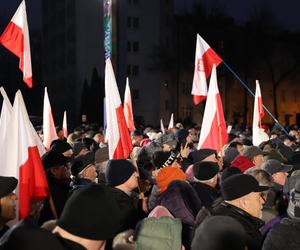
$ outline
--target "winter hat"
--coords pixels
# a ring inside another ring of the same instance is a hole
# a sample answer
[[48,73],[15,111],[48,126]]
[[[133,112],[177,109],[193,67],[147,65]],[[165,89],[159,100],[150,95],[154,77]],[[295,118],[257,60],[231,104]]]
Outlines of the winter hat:
[[233,167],[229,167],[225,169],[224,170],[222,173],[221,180],[222,182],[229,177],[236,174],[240,174],[243,172],[240,169],[232,166]]
[[118,230],[120,221],[120,212],[119,207],[115,199],[113,199],[113,192],[111,188],[107,186],[99,184],[92,184],[74,191],[66,203],[62,213],[57,222],[57,225],[71,234],[84,238],[92,240],[105,240],[113,238]]
[[160,205],[156,206],[149,214],[148,217],[167,217],[174,218],[174,217],[169,211],[166,207]]
[[223,163],[225,164],[223,165],[230,166],[231,162],[239,155],[239,153],[237,149],[233,147],[228,147],[224,152]]
[[60,153],[53,151],[49,151],[43,155],[41,159],[42,159],[43,165],[45,170],[46,170],[52,167],[57,167],[66,165],[67,162],[66,157],[65,157]]
[[72,149],[71,145],[65,141],[57,139],[57,140],[52,141],[51,145],[50,150],[55,151],[62,154],[63,153],[71,149]]
[[255,146],[246,146],[245,145],[244,150],[242,155],[246,157],[250,160],[252,161],[255,156],[260,155],[264,155],[262,156],[269,154],[265,152],[260,149],[259,147]]
[[157,184],[159,191],[160,192],[164,192],[168,187],[171,182],[175,180],[186,180],[186,176],[184,172],[181,169],[169,166],[167,166],[159,171],[157,176],[156,179]]
[[0,176],[0,199],[8,195],[13,192],[16,188],[18,183],[18,180],[14,177],[10,177]]
[[95,157],[93,152],[88,152],[87,154],[76,157],[71,167],[71,171],[73,176],[76,176],[86,168],[90,165],[95,163]]
[[161,168],[172,165],[172,163],[176,160],[176,156],[175,153],[171,152],[156,151],[153,156],[153,163],[157,168]]
[[289,204],[288,206],[287,213],[289,217],[295,220],[300,221],[300,183],[299,178],[296,182],[295,188],[291,191]]
[[243,172],[244,172],[248,169],[254,166],[253,162],[250,161],[247,157],[243,156],[238,156],[231,162],[231,166],[235,167],[239,169]]
[[108,147],[102,147],[104,148],[100,148],[96,150],[95,155],[95,162],[97,163],[101,163],[109,160],[109,156]]
[[214,155],[218,155],[217,154],[216,150],[212,149],[199,149],[194,151],[189,154],[189,158],[191,159],[193,164],[197,162],[199,162],[203,160],[207,157],[214,154]]
[[170,250],[181,249],[181,239],[182,227],[180,219],[174,219],[167,217],[152,217],[150,218],[146,218],[140,222],[137,227],[136,232],[136,250],[148,250],[157,249]]
[[265,150],[265,152],[269,152],[267,153],[269,154],[264,157],[265,161],[270,160],[268,159],[273,159],[278,161],[282,163],[287,163],[287,160],[278,150],[274,149],[268,149],[270,150]]
[[246,195],[252,192],[260,192],[265,191],[269,189],[269,187],[265,186],[260,186],[256,179],[253,176],[245,174],[237,174],[232,176],[231,176],[224,180],[221,184],[221,191],[223,199],[229,201],[237,199]]
[[200,225],[196,230],[192,243],[191,249],[194,250],[244,250],[247,245],[246,240],[247,238],[245,230],[239,222],[233,218],[228,216],[212,216],[206,218]]
[[206,161],[201,161],[203,162],[198,162],[194,164],[193,169],[194,177],[199,180],[202,181],[210,180],[211,179],[215,176],[216,176],[219,171],[219,167],[217,163]]
[[124,183],[131,177],[133,173],[137,171],[133,164],[128,160],[124,159],[113,159],[108,162],[106,169],[105,177],[106,177],[107,184],[114,187],[120,185]]
[[262,169],[271,175],[272,175],[278,172],[288,172],[292,170],[293,168],[293,166],[291,165],[287,165],[283,164],[277,160],[271,159],[269,160],[268,160],[261,165],[261,169]]

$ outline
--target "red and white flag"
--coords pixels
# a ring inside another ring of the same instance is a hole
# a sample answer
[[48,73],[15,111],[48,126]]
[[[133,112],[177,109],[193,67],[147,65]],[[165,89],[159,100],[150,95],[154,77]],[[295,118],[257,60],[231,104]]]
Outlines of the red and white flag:
[[30,42],[28,28],[25,0],[23,0],[19,6],[16,12],[8,25],[2,34],[0,38],[0,43],[19,58],[19,67],[23,74],[23,79],[29,88],[32,88],[32,69],[31,65]]
[[228,136],[222,105],[220,94],[218,89],[217,80],[216,67],[214,64],[213,66],[207,98],[204,114],[201,130],[199,142],[198,149],[205,148],[215,149],[217,152],[221,152],[222,147],[226,144]]
[[110,59],[107,59],[105,69],[105,87],[106,109],[107,124],[106,137],[108,139],[109,151],[109,158],[112,159],[128,158],[129,155],[132,150],[132,144],[128,129],[124,115],[120,97],[112,65]]
[[264,115],[264,110],[263,106],[261,93],[259,81],[257,79],[256,81],[256,85],[255,98],[254,105],[253,118],[252,137],[253,145],[257,146],[263,142],[269,140],[269,136],[264,132],[264,130],[261,125],[261,120],[263,119]]
[[21,92],[19,90],[16,94],[11,115],[9,136],[6,136],[5,141],[5,147],[3,147],[3,153],[1,161],[0,175],[7,176],[15,176],[19,181],[17,192],[18,194],[19,205],[18,214],[20,220],[30,215],[30,202],[44,199],[48,194],[48,185],[40,156],[41,156],[37,145],[40,141],[38,136],[34,130],[28,116]]
[[49,150],[51,145],[52,141],[57,139],[58,138],[57,135],[53,118],[52,113],[52,111],[48,95],[47,91],[47,87],[45,87],[44,99],[43,114],[43,143],[47,150]]
[[196,105],[206,98],[207,94],[207,79],[210,75],[212,71],[212,68],[214,64],[217,66],[223,61],[215,52],[198,33],[197,35],[196,49],[195,58],[195,65],[193,81],[192,92],[194,104]]
[[133,115],[132,102],[130,89],[129,84],[129,80],[127,76],[126,81],[126,85],[124,99],[124,114],[127,125],[130,132],[135,130],[134,119]]
[[63,128],[64,137],[67,138],[68,137],[67,122],[67,113],[68,112],[64,111],[63,119],[62,130]]
[[170,119],[168,127],[168,129],[170,129],[174,128],[174,115],[172,112]]
[[0,118],[0,141],[1,145],[3,145],[6,134],[9,134],[10,132],[10,122],[12,111],[12,106],[6,93],[3,87],[2,88],[1,86],[0,91],[3,97],[3,101],[2,106]]

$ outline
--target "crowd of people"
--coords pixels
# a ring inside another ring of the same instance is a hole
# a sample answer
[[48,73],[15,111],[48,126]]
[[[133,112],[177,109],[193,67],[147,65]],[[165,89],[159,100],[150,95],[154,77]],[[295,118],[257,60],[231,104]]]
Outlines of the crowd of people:
[[196,127],[185,127],[179,123],[164,133],[153,128],[149,127],[131,132],[133,151],[128,159],[110,159],[104,132],[95,126],[83,125],[75,129],[68,137],[64,138],[62,128],[57,129],[58,139],[52,142],[50,150],[41,157],[50,190],[48,198],[42,201],[32,201],[30,208],[30,216],[16,223],[16,205],[18,197],[14,192],[18,184],[17,178],[0,176],[0,249],[25,250],[46,249],[81,249],[98,250],[103,249],[126,250],[136,249],[147,250],[223,250],[265,250],[300,249],[300,207],[300,132],[296,125],[289,128],[289,135],[275,128],[268,132],[270,139],[257,146],[252,145],[251,130],[235,127],[231,130],[226,144],[221,152],[217,152],[213,149],[197,149],[200,130]]

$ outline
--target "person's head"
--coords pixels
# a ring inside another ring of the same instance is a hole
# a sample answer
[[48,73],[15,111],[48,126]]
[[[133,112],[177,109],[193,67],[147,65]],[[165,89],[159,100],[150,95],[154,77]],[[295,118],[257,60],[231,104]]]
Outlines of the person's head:
[[169,140],[165,142],[164,142],[162,146],[162,151],[165,152],[170,152],[175,149],[177,145],[177,141],[175,140]]
[[198,162],[193,165],[193,169],[194,177],[195,181],[201,182],[214,188],[216,187],[218,179],[217,175],[219,171],[219,167],[217,163],[206,161],[201,161],[203,162]]
[[56,228],[52,231],[61,237],[79,243],[87,249],[94,250],[104,249],[106,240],[113,238],[116,234],[119,226],[120,214],[119,208],[116,200],[112,198],[112,191],[110,187],[98,184],[92,184],[74,191],[74,192],[68,200],[59,219],[58,219]]
[[51,143],[51,147],[50,150],[53,151],[63,154],[66,157],[71,157],[73,155],[73,151],[71,145],[63,140],[57,139],[59,140],[55,140]]
[[188,130],[189,134],[188,136],[193,143],[197,142],[198,140],[198,134],[196,129],[195,128],[191,128]]
[[94,153],[92,152],[87,153],[87,154],[80,156],[77,157],[71,167],[71,169],[72,175],[76,177],[77,178],[82,178],[87,179],[93,181],[95,181],[97,177],[97,173],[96,169]]
[[180,168],[181,166],[177,163],[176,158],[177,158],[175,153],[171,152],[157,151],[153,154],[152,159],[152,161],[154,166],[159,169],[167,166],[178,167]]
[[60,153],[53,151],[49,151],[42,156],[42,159],[43,165],[47,175],[50,175],[56,179],[61,181],[68,180],[70,177],[70,170],[67,164],[66,158]]
[[[181,238],[182,230],[182,225],[180,219],[175,219],[168,217],[152,217],[150,218],[146,218],[141,221],[137,226],[136,230],[135,237],[136,250],[149,250],[153,249],[174,250],[178,250],[182,249],[182,242]],[[152,247],[156,246],[156,248]]]
[[64,135],[64,131],[63,131],[62,127],[57,127],[56,130],[57,136],[59,140],[64,140],[65,139]]
[[206,218],[195,231],[195,234],[192,243],[191,250],[235,250],[246,250],[247,244],[246,242],[247,240],[246,232],[242,226],[238,221],[231,217],[225,216],[212,216]]
[[140,146],[140,142],[141,142],[143,138],[143,134],[139,131],[137,130],[133,130],[135,131],[132,131],[130,135],[131,137],[132,145],[135,146]]
[[290,136],[285,136],[283,137],[283,141],[284,145],[288,146],[289,147],[290,147],[294,145],[295,145],[295,143],[296,139],[294,137],[289,135]]
[[298,222],[300,221],[300,182],[299,178],[296,182],[295,186],[296,187],[291,190],[289,203],[288,206],[287,213],[289,217]]
[[128,160],[124,159],[113,159],[108,162],[106,169],[105,175],[107,183],[107,184],[111,186],[127,192],[131,192],[132,191],[136,188],[138,187],[138,175],[136,167]]
[[253,216],[261,219],[261,211],[264,201],[260,193],[269,189],[265,186],[260,186],[256,179],[253,176],[245,174],[236,174],[224,180],[221,185],[221,191],[223,199],[228,203],[237,207],[243,210]]
[[271,187],[273,186],[273,181],[272,177],[269,173],[262,169],[254,169],[250,171],[249,170],[247,174],[252,175],[259,183],[259,185]]
[[290,171],[294,168],[293,167],[292,165],[287,165],[283,164],[277,160],[271,159],[263,163],[261,167],[264,170],[272,176],[274,182],[282,186],[284,185],[287,179],[288,173]]
[[198,149],[200,150],[195,150],[195,151],[190,153],[190,157],[193,163],[199,162],[201,161],[205,161],[218,162],[217,155],[217,154],[216,150],[210,149]]
[[247,157],[250,161],[252,161],[255,166],[261,166],[261,165],[264,161],[264,155],[266,155],[266,153],[262,151],[259,147],[255,146],[248,146],[244,148],[243,152],[243,156]]
[[13,192],[17,186],[18,182],[16,178],[12,177],[8,177],[0,176],[0,226],[2,226],[7,222],[16,218],[16,206],[15,201],[16,203],[17,198],[16,194]]
[[97,144],[102,143],[106,142],[105,141],[105,138],[103,133],[96,133],[93,138],[94,140]]
[[179,168],[176,168],[169,166],[162,168],[158,173],[156,177],[156,180],[159,192],[164,192],[168,187],[170,183],[176,180],[186,180],[186,176],[184,172]]
[[230,142],[229,147],[231,147],[236,148],[240,155],[242,155],[244,150],[244,146],[241,142],[235,141],[231,143]]
[[76,142],[73,144],[73,148],[74,156],[83,155],[84,155],[90,151],[88,147],[82,142]]
[[240,174],[243,172],[240,169],[232,166],[230,167],[229,167],[223,170],[221,177],[221,180],[222,182],[229,177],[234,175],[236,174]]

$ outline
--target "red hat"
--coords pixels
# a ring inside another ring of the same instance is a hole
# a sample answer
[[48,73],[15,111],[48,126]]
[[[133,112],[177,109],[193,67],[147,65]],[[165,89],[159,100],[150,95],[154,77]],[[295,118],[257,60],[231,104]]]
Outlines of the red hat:
[[247,157],[243,156],[238,156],[231,162],[231,166],[235,167],[239,169],[243,172],[244,172],[248,169],[254,166],[253,162],[250,161]]

